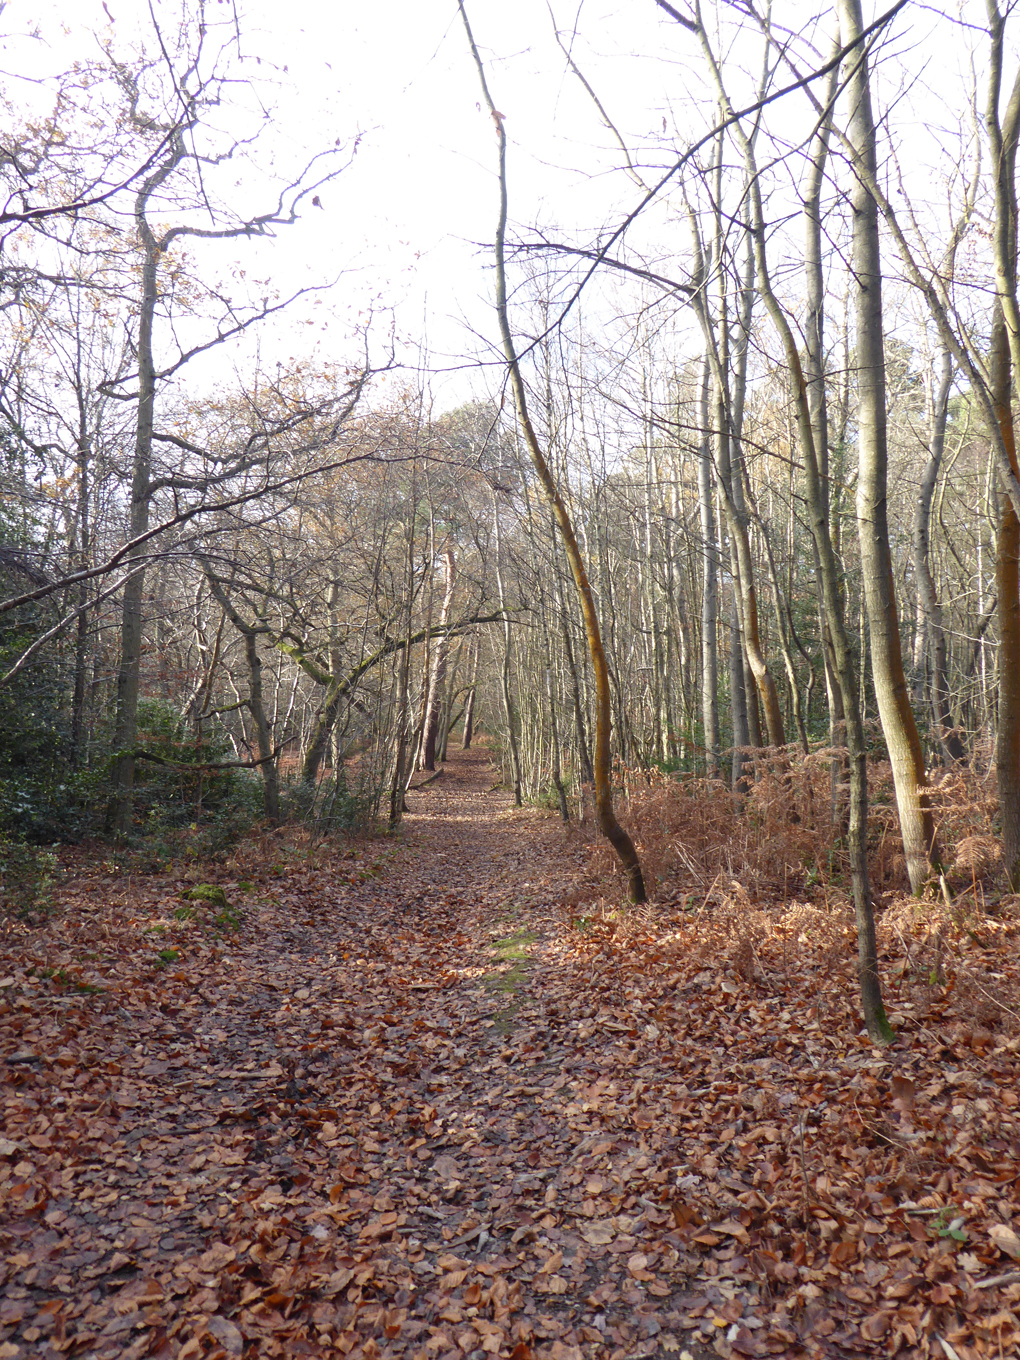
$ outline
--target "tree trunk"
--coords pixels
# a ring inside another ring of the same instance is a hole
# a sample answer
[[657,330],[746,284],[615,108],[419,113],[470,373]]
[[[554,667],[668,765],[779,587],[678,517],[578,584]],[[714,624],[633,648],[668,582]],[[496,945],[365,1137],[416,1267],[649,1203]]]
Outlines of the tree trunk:
[[[760,187],[752,144],[736,122],[735,130],[744,153],[758,286],[768,312],[782,340],[796,409],[798,432],[804,463],[810,525],[820,564],[825,614],[832,635],[835,664],[845,712],[851,771],[849,843],[858,945],[858,976],[862,1008],[868,1032],[875,1042],[886,1043],[893,1037],[881,996],[874,914],[867,863],[867,777],[866,750],[849,639],[846,630],[839,570],[830,527],[828,499],[816,456],[813,421],[822,418],[822,408],[811,409],[803,368],[790,324],[772,288],[766,252],[766,234]],[[733,112],[705,32],[698,30],[727,116]],[[816,138],[811,152],[817,168],[814,177],[820,186],[828,144],[823,123],[821,136]],[[807,214],[807,231],[812,232],[810,208]],[[809,272],[809,305],[812,298]]]
[[264,809],[267,820],[274,826],[280,823],[280,795],[278,766],[274,753],[271,730],[264,706],[261,675],[262,663],[257,651],[256,629],[244,629],[245,652],[249,671],[250,692],[248,706],[254,723],[259,760],[259,768],[263,782]]
[[[183,124],[170,131],[162,161],[143,181],[135,198],[133,213],[142,259],[137,338],[138,381],[128,538],[130,543],[146,533],[150,523],[151,473],[155,410],[156,374],[153,339],[155,314],[158,300],[158,270],[163,251],[150,226],[148,214],[150,200],[186,157]],[[122,838],[131,826],[135,763],[132,751],[136,741],[143,629],[144,572],[140,564],[124,585],[121,615],[121,650],[117,681],[116,714],[113,743],[116,755],[112,772],[114,791],[107,813],[107,830]],[[143,559],[147,547],[140,545],[125,558],[128,566]]]
[[[78,590],[78,611],[74,652],[74,671],[71,710],[70,762],[73,769],[82,765],[85,752],[85,704],[88,655],[89,612],[87,608],[90,589],[88,581],[81,581]],[[81,373],[79,368],[74,375],[78,408],[78,492],[75,522],[78,569],[87,571],[91,550],[90,501],[91,491],[91,446],[88,416]]]
[[485,102],[496,128],[498,138],[500,207],[495,244],[497,316],[518,418],[528,451],[560,532],[581,605],[593,671],[595,687],[596,730],[594,748],[594,771],[597,815],[602,833],[612,844],[627,875],[630,899],[637,904],[647,899],[640,863],[633,842],[616,817],[613,805],[611,779],[611,695],[608,670],[594,599],[569,512],[558,488],[529,417],[524,383],[509,323],[506,287],[504,248],[507,213],[506,142],[502,113],[498,112],[488,89],[484,70],[464,9],[463,0],[458,3],[482,86]]
[[947,349],[941,348],[938,385],[931,393],[929,455],[921,481],[913,528],[914,563],[919,602],[931,650],[931,699],[933,715],[945,754],[951,762],[964,762],[967,755],[960,733],[953,721],[948,679],[948,651],[943,616],[929,562],[929,532],[932,501],[941,466],[944,448],[949,396],[952,379],[952,359]]
[[795,633],[790,607],[789,592],[784,593],[780,579],[768,527],[758,515],[756,521],[765,551],[779,637],[779,645],[786,672],[792,713],[804,756],[810,752],[804,718],[802,700],[791,648],[791,639],[800,647]]
[[544,594],[540,587],[539,594],[539,608],[542,624],[543,646],[543,658],[547,700],[550,715],[551,757],[551,775],[556,792],[561,817],[564,823],[569,823],[570,816],[566,793],[562,778],[560,745],[558,719],[556,713],[556,699],[553,681],[552,659]]
[[[887,442],[885,372],[883,344],[882,289],[877,204],[865,181],[877,177],[877,151],[866,53],[857,48],[848,59],[847,90],[850,105],[849,138],[855,158],[868,173],[856,175],[851,197],[853,217],[853,266],[850,285],[856,308],[856,368],[858,384],[859,467],[857,493],[857,522],[869,629],[873,679],[881,722],[892,767],[906,865],[912,891],[919,894],[939,867],[939,852],[929,799],[922,747],[910,703],[902,656],[887,519]],[[860,36],[862,25],[859,0],[837,0],[844,43]]]
[[[820,191],[828,152],[831,112],[813,141],[809,193],[805,203],[807,282],[809,315],[807,361],[813,380],[810,385],[801,365],[791,329],[773,293],[765,259],[763,233],[759,258],[759,278],[767,308],[781,334],[791,375],[805,475],[806,496],[826,637],[836,684],[830,727],[834,733],[839,719],[845,722],[849,770],[849,813],[847,830],[858,945],[858,980],[866,1028],[873,1041],[884,1044],[894,1037],[882,1001],[874,913],[867,857],[868,787],[866,746],[855,671],[845,617],[841,575],[831,530],[828,472],[828,424],[823,365],[824,295],[822,289]],[[843,761],[836,760],[832,772],[834,788],[842,772]],[[831,109],[836,83],[835,71],[829,87],[827,106]]]
[[[501,669],[501,691],[507,728],[515,806],[522,806],[522,771],[517,729],[517,719],[511,687],[512,653],[512,635],[509,621],[504,612],[504,641]],[[500,609],[505,611],[505,586],[502,568],[502,540],[497,492],[493,491],[493,507],[495,550],[495,567]]]
[[325,757],[341,706],[347,695],[347,688],[341,684],[328,687],[323,707],[316,720],[302,759],[301,778],[302,782],[313,787],[317,781],[322,762]]
[[465,706],[463,726],[462,750],[470,749],[474,731],[474,716],[476,703],[477,681],[480,650],[480,639],[476,637],[472,641],[472,655],[470,685]]
[[[150,510],[150,484],[156,379],[153,349],[153,327],[157,297],[158,245],[145,216],[149,194],[171,173],[171,164],[155,173],[146,182],[136,200],[135,219],[143,251],[142,282],[138,327],[138,397],[128,534],[131,541],[148,532]],[[120,838],[130,831],[136,758],[131,751],[136,742],[143,628],[144,573],[140,568],[126,582],[122,596],[120,660],[117,679],[116,716],[113,742],[117,754],[113,769],[114,792],[107,815],[108,830]],[[142,557],[144,547],[129,555],[127,561]]]
[[705,357],[699,397],[699,422],[701,430],[698,464],[698,477],[702,571],[701,654],[702,722],[706,769],[709,778],[719,778],[720,741],[718,688],[718,550],[715,517],[713,476],[708,409],[711,379],[710,360]]
[[405,808],[405,793],[407,781],[407,758],[410,720],[409,687],[414,587],[414,519],[417,506],[416,485],[416,469],[412,469],[411,511],[408,517],[406,534],[407,542],[405,587],[406,601],[405,645],[402,650],[399,672],[395,721],[396,725],[394,761],[390,784],[388,825],[392,832],[399,827]]
[[761,710],[764,714],[769,746],[784,747],[786,739],[778,692],[761,643],[756,589],[754,582],[754,567],[745,515],[741,515],[733,495],[740,469],[730,469],[727,450],[726,460],[720,459],[720,480],[733,553],[736,561],[737,585],[740,593],[739,616],[744,654],[750,669]]
[[457,688],[457,679],[464,647],[464,640],[462,636],[459,643],[445,689],[445,694],[441,706],[436,749],[436,758],[440,764],[445,764],[448,758],[447,752],[450,734],[462,715],[463,710],[455,713],[455,707],[460,694]]
[[[830,764],[830,820],[849,834],[849,810],[843,790],[853,781],[848,760],[841,749],[847,744],[844,691],[851,693],[858,729],[861,721],[856,699],[857,685],[851,669],[846,675],[847,685],[840,681],[840,665],[834,640],[834,628],[840,631],[848,659],[849,649],[841,606],[839,622],[830,623],[831,611],[826,598],[839,599],[837,586],[827,592],[822,540],[828,540],[828,559],[834,571],[836,560],[831,535],[831,515],[828,405],[825,380],[825,293],[822,254],[821,194],[830,147],[832,108],[838,86],[839,68],[834,66],[826,85],[823,104],[828,111],[813,139],[804,202],[806,317],[804,331],[804,401],[811,438],[813,476],[810,480],[809,510],[812,526],[812,552],[818,596],[819,623],[829,718],[829,745],[836,753]],[[861,826],[866,831],[866,801]],[[864,893],[870,903],[870,886]]]
[[[999,631],[998,662],[999,689],[995,755],[1004,869],[1013,891],[1020,887],[1020,519],[1009,495],[1001,495],[997,530],[995,568]],[[999,418],[999,430],[1016,472],[1017,462],[1011,395],[1011,367],[1005,323],[998,308],[992,332],[991,377],[993,394]]]
[[[765,718],[769,744],[778,747],[785,745],[785,733],[778,693],[761,644],[753,561],[748,534],[748,520],[742,481],[742,461],[739,439],[744,397],[746,349],[744,345],[731,400],[727,390],[728,363],[726,325],[721,323],[717,337],[701,288],[692,297],[704,338],[715,381],[714,421],[716,440],[716,470],[730,544],[733,573],[739,595],[737,614],[740,625],[744,656],[750,675],[744,685],[752,745],[762,746],[759,711],[752,706],[756,700]],[[696,280],[705,281],[705,265],[698,232],[692,220],[695,255],[693,274]],[[749,302],[745,300],[741,318],[744,331],[750,326]]]
[[744,797],[750,792],[752,784],[751,777],[747,772],[748,748],[751,744],[749,729],[744,670],[744,661],[738,610],[737,590],[734,583],[731,604],[729,662],[731,700],[732,748],[731,785],[736,793]]
[[[996,423],[1014,480],[1018,472],[1013,411],[1013,386],[1020,371],[1020,309],[1017,298],[1017,229],[1016,157],[1020,119],[1020,75],[1018,71],[1005,113],[1000,117],[1004,22],[994,0],[987,0],[992,43],[986,122],[995,176],[995,219],[993,237],[996,268],[997,304],[992,336],[991,395]],[[1020,520],[1008,478],[1001,475],[1002,494],[996,543],[996,575],[999,622],[998,672],[999,682],[996,760],[1004,865],[1011,888],[1020,889],[1020,563]]]
[[214,575],[211,565],[206,559],[199,557],[213,595],[227,616],[244,638],[245,655],[249,673],[249,696],[243,703],[250,713],[255,731],[260,773],[263,783],[264,810],[267,820],[275,826],[280,822],[280,793],[278,765],[272,739],[272,728],[264,706],[262,683],[262,664],[257,647],[257,636],[269,634],[265,625],[251,625],[242,617],[230,599],[222,581]]
[[577,741],[577,753],[582,785],[593,786],[594,778],[589,749],[580,681],[570,630],[570,625],[559,570],[555,574],[564,650],[570,681]]
[[[431,771],[435,769],[436,748],[444,688],[449,641],[443,634],[437,638],[429,680],[423,725],[421,769]],[[445,590],[440,616],[439,627],[444,630],[449,623],[456,577],[455,556],[452,547],[448,547],[443,554],[445,573]]]

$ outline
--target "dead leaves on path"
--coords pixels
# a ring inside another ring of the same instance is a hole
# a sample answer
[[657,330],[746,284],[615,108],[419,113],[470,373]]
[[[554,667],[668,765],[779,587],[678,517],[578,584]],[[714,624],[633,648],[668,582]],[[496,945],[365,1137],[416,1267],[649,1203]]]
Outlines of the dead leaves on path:
[[[844,921],[837,914],[723,901],[622,915],[592,906],[557,910],[570,869],[556,825],[528,813],[510,819],[477,779],[447,779],[428,794],[442,817],[411,819],[408,848],[385,862],[370,844],[351,858],[313,858],[275,843],[271,857],[234,864],[222,886],[247,912],[241,934],[216,928],[207,916],[177,919],[180,884],[150,878],[127,883],[95,863],[80,865],[60,915],[38,930],[8,933],[0,989],[5,1081],[0,1181],[5,1229],[0,1300],[0,1360],[71,1355],[186,1360],[312,1355],[419,1360],[615,1360],[648,1356],[992,1357],[1016,1352],[1020,1295],[1018,1037],[1009,1015],[1016,979],[1016,923],[1006,913],[971,936],[945,923],[938,986],[927,981],[924,926],[890,916],[884,942],[901,1038],[883,1053],[859,1039]],[[523,914],[512,866],[526,861],[530,907]],[[495,943],[529,929],[511,967]]]

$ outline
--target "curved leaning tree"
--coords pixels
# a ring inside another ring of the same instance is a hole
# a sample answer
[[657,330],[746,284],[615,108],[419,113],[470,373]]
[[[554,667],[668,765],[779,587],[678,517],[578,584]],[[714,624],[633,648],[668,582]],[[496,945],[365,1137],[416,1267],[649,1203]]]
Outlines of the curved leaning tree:
[[507,215],[506,139],[502,114],[497,110],[489,90],[484,67],[475,42],[463,1],[459,0],[459,7],[478,74],[485,103],[495,126],[498,142],[499,215],[495,239],[496,307],[502,345],[522,436],[561,536],[579,599],[594,676],[595,726],[592,763],[599,828],[615,849],[627,877],[631,902],[642,903],[647,896],[640,862],[631,837],[617,819],[613,804],[611,782],[611,695],[608,669],[596,608],[587,572],[569,513],[531,421],[519,359],[509,322],[505,269],[505,234]]

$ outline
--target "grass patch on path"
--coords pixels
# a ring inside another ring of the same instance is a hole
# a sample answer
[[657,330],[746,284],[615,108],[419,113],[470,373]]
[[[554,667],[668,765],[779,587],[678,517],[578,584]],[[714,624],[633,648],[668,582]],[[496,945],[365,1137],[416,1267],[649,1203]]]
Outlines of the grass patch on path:
[[490,946],[493,952],[495,962],[511,965],[485,976],[483,983],[489,990],[510,993],[515,992],[524,979],[531,962],[528,949],[538,938],[537,933],[521,928],[506,938],[496,941]]
[[512,1033],[514,1017],[526,998],[522,989],[531,961],[528,949],[539,938],[535,932],[522,928],[507,937],[491,944],[495,962],[511,965],[483,977],[482,984],[488,992],[501,994],[507,997],[507,1004],[492,1015],[496,1032],[504,1037]]

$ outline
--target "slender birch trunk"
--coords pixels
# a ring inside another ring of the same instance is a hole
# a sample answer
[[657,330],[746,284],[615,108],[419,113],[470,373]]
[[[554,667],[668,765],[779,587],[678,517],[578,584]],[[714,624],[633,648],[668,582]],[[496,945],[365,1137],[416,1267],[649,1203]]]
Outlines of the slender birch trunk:
[[495,567],[499,604],[503,617],[503,652],[501,668],[501,688],[507,731],[515,806],[522,806],[522,769],[518,736],[518,718],[513,700],[511,683],[512,661],[512,635],[510,623],[505,611],[505,584],[502,565],[502,541],[500,517],[497,493],[493,490],[493,512],[495,551]]
[[[746,343],[741,350],[745,357],[737,369],[732,395],[728,387],[728,342],[725,324],[713,326],[706,295],[707,274],[697,226],[691,219],[695,256],[693,276],[702,283],[691,297],[703,332],[715,382],[714,418],[717,478],[729,537],[735,587],[739,593],[738,612],[744,654],[752,683],[744,682],[752,744],[762,746],[759,713],[752,705],[756,699],[764,716],[770,746],[785,746],[785,733],[778,693],[761,641],[753,558],[750,547],[747,512],[743,490],[738,421],[742,421],[745,379]],[[750,310],[741,317],[742,330],[750,329]],[[743,289],[744,306],[749,308],[750,289]]]
[[734,583],[731,598],[729,662],[731,698],[732,747],[731,786],[736,793],[745,796],[751,791],[752,783],[747,761],[748,749],[751,744],[748,716],[747,698],[737,590]]
[[944,449],[949,397],[953,371],[952,360],[948,351],[942,347],[939,356],[939,374],[937,387],[932,388],[930,403],[928,457],[919,489],[912,534],[915,575],[924,627],[930,647],[931,667],[931,704],[936,726],[946,757],[953,762],[965,762],[967,755],[959,729],[954,725],[948,679],[948,650],[943,614],[930,565],[930,525],[932,501],[940,472]]
[[[1000,496],[996,539],[995,572],[999,630],[998,663],[999,688],[995,752],[1003,857],[1007,878],[1015,891],[1020,885],[1020,519],[1009,496]],[[999,418],[999,430],[1016,470],[1017,460],[1011,392],[1011,367],[1006,327],[998,307],[992,333],[991,374],[993,394]]]
[[[831,508],[829,455],[829,420],[825,373],[825,293],[823,271],[821,194],[829,155],[832,129],[832,108],[838,86],[839,68],[834,67],[825,86],[823,104],[828,113],[822,118],[812,144],[804,197],[806,314],[804,330],[804,371],[805,397],[813,443],[817,504],[809,506],[809,511],[831,543]],[[846,745],[844,690],[839,678],[839,667],[826,598],[825,575],[817,532],[811,535],[829,721],[829,745],[835,752]],[[844,825],[848,829],[846,801],[842,791],[851,779],[848,759],[843,753],[834,755],[830,768],[830,817],[834,826]],[[856,708],[856,679],[850,684]],[[838,40],[834,45],[833,56],[838,50]]]
[[578,760],[582,785],[593,786],[594,782],[584,711],[584,703],[567,610],[560,575],[557,570],[556,577],[557,601],[566,662],[570,680],[576,735]]
[[[995,421],[989,435],[999,434],[1014,479],[1018,474],[1012,390],[1020,372],[1020,306],[1017,299],[1017,220],[1016,163],[1020,122],[1020,68],[1003,115],[1000,110],[1005,22],[994,0],[987,0],[991,41],[991,62],[985,122],[995,173],[995,219],[993,237],[996,268],[997,303],[992,335],[991,384]],[[1003,476],[996,544],[996,578],[999,630],[998,663],[999,682],[996,763],[1004,865],[1011,888],[1020,889],[1020,518],[1008,479]]]
[[702,724],[707,776],[711,778],[719,777],[720,742],[718,688],[718,554],[714,504],[714,489],[708,412],[711,377],[710,364],[707,356],[704,361],[699,396],[699,422],[701,433],[698,462],[698,477],[702,572],[701,649]]
[[[444,688],[449,642],[445,634],[437,638],[429,679],[423,724],[422,751],[420,768],[431,771],[435,769],[436,748]],[[445,581],[444,595],[440,613],[439,627],[444,630],[449,624],[456,579],[456,561],[453,548],[448,545],[443,554]]]
[[476,636],[472,641],[472,653],[470,679],[470,684],[465,706],[463,725],[462,750],[470,749],[474,731],[474,717],[476,701],[478,669],[480,652],[480,641]]
[[[894,1037],[883,1006],[878,965],[877,942],[867,860],[867,773],[866,750],[851,649],[846,627],[839,569],[831,531],[828,500],[819,468],[807,382],[790,323],[773,291],[767,257],[765,221],[753,146],[738,122],[733,128],[743,153],[748,177],[750,226],[754,248],[757,284],[767,311],[781,339],[790,373],[800,447],[803,456],[810,528],[818,553],[826,618],[832,636],[837,674],[845,712],[851,772],[850,820],[848,833],[858,945],[858,979],[865,1024],[872,1039],[882,1044]],[[725,91],[720,70],[699,19],[699,36],[727,116],[734,112]],[[815,142],[812,154],[824,164],[828,142],[823,138]],[[806,229],[813,230],[809,217]],[[814,420],[821,414],[816,406]]]
[[416,469],[412,469],[411,505],[408,516],[405,585],[405,642],[400,660],[395,722],[396,726],[393,768],[390,781],[388,823],[391,832],[398,828],[406,809],[405,798],[407,775],[410,716],[409,688],[413,606],[414,596],[414,520],[417,504]]

